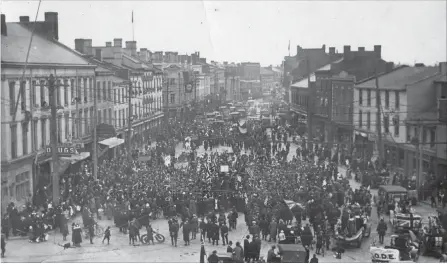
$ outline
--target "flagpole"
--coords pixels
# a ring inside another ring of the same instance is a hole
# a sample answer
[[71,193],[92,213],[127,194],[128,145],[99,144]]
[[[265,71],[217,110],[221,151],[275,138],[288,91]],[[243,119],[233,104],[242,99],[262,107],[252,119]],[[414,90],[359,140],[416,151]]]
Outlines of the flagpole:
[[133,42],[135,40],[134,37],[134,14],[132,9],[132,28]]

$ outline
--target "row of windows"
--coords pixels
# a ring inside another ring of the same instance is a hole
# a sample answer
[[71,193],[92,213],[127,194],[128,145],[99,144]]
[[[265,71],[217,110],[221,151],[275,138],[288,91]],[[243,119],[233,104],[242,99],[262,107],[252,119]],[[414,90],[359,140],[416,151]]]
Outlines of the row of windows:
[[[360,128],[363,128],[364,124],[367,126],[365,127],[367,130],[371,130],[371,112],[369,112],[363,113],[360,109],[359,113],[359,117],[358,124]],[[399,136],[400,128],[399,121],[400,123],[399,116],[394,116],[391,120],[394,127],[394,136]],[[383,128],[384,129],[383,133],[390,133],[390,120],[389,116],[383,116],[382,122]],[[366,125],[363,119],[364,114],[366,114]],[[377,115],[375,120],[378,120],[379,116],[378,117],[379,113],[375,113]]]
[[[371,98],[372,89],[359,89],[358,92],[358,101],[359,105],[364,105],[363,91],[366,90],[366,106],[371,106],[371,104],[372,96]],[[384,94],[384,99],[385,103],[384,107],[387,109],[390,108],[390,91],[385,91]],[[395,97],[394,106],[395,109],[399,109],[400,103],[400,98],[399,91],[395,91],[394,93]]]
[[[73,78],[71,79],[58,79],[55,84],[60,88],[55,89],[56,103],[59,106],[65,106],[75,103],[75,98],[78,98],[77,103],[84,103],[93,102],[94,97],[93,90],[96,89],[97,102],[107,101],[112,102],[112,81],[96,81],[96,88],[93,87],[93,78]],[[27,110],[27,99],[32,107],[45,107],[49,105],[49,99],[48,82],[45,80],[32,80],[28,91],[26,87],[26,81],[21,82],[11,81],[9,83],[9,94],[10,114],[14,114],[17,96],[16,85],[20,82],[19,92],[21,93],[20,102],[21,110],[23,111]],[[128,95],[127,93],[127,89],[123,88],[114,90],[114,96],[113,101],[121,103],[125,101]],[[162,81],[157,78],[155,85],[149,82],[149,86],[160,87],[156,84]]]

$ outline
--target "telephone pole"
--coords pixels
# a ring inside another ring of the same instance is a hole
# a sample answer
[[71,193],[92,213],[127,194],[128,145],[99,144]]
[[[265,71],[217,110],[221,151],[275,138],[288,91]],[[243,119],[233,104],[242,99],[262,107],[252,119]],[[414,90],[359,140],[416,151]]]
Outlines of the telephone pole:
[[376,99],[377,115],[376,122],[377,120],[376,126],[377,124],[377,147],[378,153],[379,167],[382,167],[383,157],[383,150],[382,129],[382,124],[381,103],[381,99],[379,85],[377,70],[377,67],[376,69],[375,77],[376,93]]
[[56,99],[55,94],[57,87],[55,87],[55,79],[53,74],[50,74],[49,79],[49,95],[51,111],[51,118],[50,125],[51,129],[50,133],[50,137],[52,156],[52,182],[53,202],[54,204],[58,203],[60,194],[59,187],[58,163],[57,146],[57,118]]
[[[97,135],[97,92],[99,91],[95,90],[100,88],[98,86],[94,91],[94,110],[93,116],[94,114],[93,125],[93,146],[92,150],[93,158],[92,156],[93,162],[93,177],[95,181],[97,179],[98,171],[98,162]],[[97,73],[95,73],[95,78],[93,82],[96,84],[96,79]]]
[[[313,144],[313,130],[312,125],[313,127],[313,121],[314,101],[315,90],[314,92],[315,87],[311,87],[311,82],[310,73],[311,75],[309,63],[309,59],[307,56],[306,61],[306,66],[307,70],[308,88],[309,92],[308,94],[309,98],[307,106],[307,133],[308,137],[307,141],[308,145],[307,147],[308,149],[312,149],[313,147],[312,142]],[[289,92],[291,88],[290,82],[289,85]]]
[[132,89],[132,83],[130,80],[129,87],[129,91],[128,102],[129,106],[128,125],[128,156],[130,160],[131,158],[131,153],[132,145],[131,141],[132,135],[132,121],[133,117],[132,100],[131,102],[133,92]]

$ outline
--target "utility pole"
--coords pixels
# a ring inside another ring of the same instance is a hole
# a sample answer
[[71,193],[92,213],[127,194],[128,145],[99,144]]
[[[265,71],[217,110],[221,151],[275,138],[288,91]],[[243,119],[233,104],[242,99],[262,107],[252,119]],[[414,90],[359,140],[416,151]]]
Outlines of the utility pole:
[[420,184],[423,174],[423,122],[420,118],[418,121],[418,133],[419,131],[418,140],[417,151],[418,157],[418,161],[417,170],[418,168],[417,175],[417,180],[416,184],[418,192],[420,189]]
[[130,160],[131,158],[131,152],[132,146],[131,142],[132,134],[132,121],[133,117],[132,101],[131,101],[133,93],[132,88],[133,88],[132,81],[130,81],[129,86],[129,91],[128,102],[129,106],[128,125],[128,156]]
[[58,203],[60,194],[59,187],[58,165],[57,144],[57,118],[56,99],[55,94],[57,87],[55,87],[55,79],[53,74],[50,74],[49,79],[49,98],[51,110],[51,117],[50,128],[51,126],[50,136],[52,156],[52,182],[53,202],[54,204]]
[[[307,138],[308,147],[307,147],[309,150],[312,149],[313,135],[313,127],[312,129],[313,123],[313,115],[315,98],[315,90],[314,92],[315,87],[311,87],[311,84],[310,73],[311,75],[309,63],[309,59],[307,56],[306,61],[306,63],[308,84],[308,88],[309,92],[308,94],[309,98],[307,106],[307,130],[308,140]],[[289,82],[289,92],[291,88],[290,83]]]
[[[92,156],[93,162],[93,177],[95,181],[97,179],[98,171],[98,162],[97,135],[97,94],[99,87],[95,87],[97,88],[94,91],[93,100],[94,98],[94,105],[93,109],[94,113],[93,112],[94,117],[93,122],[93,146],[92,150],[93,158]],[[95,73],[95,77],[93,81],[94,85],[96,85],[96,79],[97,73]]]
[[376,99],[377,115],[376,122],[377,120],[376,126],[377,124],[377,147],[379,156],[378,157],[379,163],[379,167],[381,168],[382,167],[383,155],[383,150],[382,129],[382,124],[381,103],[381,99],[379,85],[377,70],[377,67],[376,70],[375,78],[376,92]]

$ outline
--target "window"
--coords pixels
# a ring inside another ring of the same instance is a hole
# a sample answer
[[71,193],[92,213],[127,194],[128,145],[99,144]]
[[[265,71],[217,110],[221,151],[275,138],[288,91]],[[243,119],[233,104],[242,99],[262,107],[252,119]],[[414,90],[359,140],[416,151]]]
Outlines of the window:
[[76,113],[74,112],[73,111],[71,115],[72,127],[72,136],[73,138],[77,138],[78,136],[77,124]]
[[15,82],[13,81],[11,82],[9,82],[9,96],[10,110],[10,114],[13,115],[14,115],[15,107]]
[[371,89],[367,89],[367,106],[371,106]]
[[61,81],[62,80],[58,79],[55,86],[55,90],[56,100],[57,106],[61,106],[61,91],[60,91],[62,84],[61,86]]
[[427,141],[428,132],[427,134],[427,128],[423,128],[422,131],[423,129],[422,142],[423,144],[427,143],[428,139]]
[[400,126],[399,121],[400,123],[399,116],[398,117],[397,115],[393,117],[394,133],[395,136],[399,136],[400,130]]
[[113,125],[112,116],[112,108],[109,108],[109,124],[112,125]]
[[97,99],[98,101],[101,100],[101,82],[97,82],[97,88],[96,86],[97,92]]
[[94,96],[93,91],[94,90],[93,87],[93,79],[91,78],[89,78],[89,96],[88,101],[93,101]]
[[66,79],[64,79],[64,105],[68,105],[69,104],[68,93],[68,80]]
[[106,81],[103,81],[103,93],[102,97],[103,95],[103,100],[106,101],[107,99],[107,86]]
[[95,117],[94,116],[95,110],[94,112],[94,107],[90,107],[90,121],[91,129],[93,129],[94,123],[95,120],[94,119]]
[[37,102],[36,84],[36,81],[34,80],[32,80],[31,85],[31,101],[32,99],[31,105],[32,107],[36,106]]
[[27,100],[26,96],[27,92],[26,94],[26,81],[21,81],[23,82],[20,82],[21,101],[21,109],[22,111],[26,111],[26,98]]
[[73,103],[73,100],[76,96],[75,92],[76,90],[75,84],[75,80],[73,79],[70,80],[71,98]]
[[89,102],[88,101],[88,89],[87,84],[88,86],[88,82],[87,78],[84,78],[83,81],[84,91],[83,96],[84,94],[84,98],[83,98],[85,103]]
[[111,81],[108,81],[108,100],[111,101],[112,97],[111,99],[112,95],[112,85]]
[[16,124],[12,124],[11,127],[11,155],[12,159],[18,158],[17,157],[17,126]]
[[398,110],[400,106],[400,100],[399,93],[397,90],[395,93],[395,109]]
[[89,113],[87,112],[89,112],[88,108],[85,108],[84,111],[84,120],[85,134],[88,135],[90,134],[89,120],[88,116],[89,118]]
[[370,130],[371,128],[371,113],[369,112],[367,112],[367,125],[366,123],[367,130]]
[[79,114],[79,119],[78,123],[79,129],[79,135],[80,137],[84,135],[85,133],[85,128],[83,126],[83,112],[84,111],[80,110],[78,116]]
[[170,103],[175,103],[175,94],[171,94],[170,97]]
[[436,143],[435,144],[436,138],[436,128],[432,129],[430,129],[430,147],[433,148],[435,147]]
[[40,102],[42,107],[48,105],[48,102],[46,102],[46,95],[45,82],[44,80],[40,80],[40,96],[41,102]]
[[384,116],[383,119],[384,133],[389,133],[389,118],[388,116]]
[[48,120],[44,119],[41,119],[41,128],[42,138],[41,147],[44,148],[46,147],[46,130],[47,132],[46,125],[46,121]]
[[385,91],[385,108],[388,109],[390,105],[389,96],[389,91]]
[[104,109],[103,112],[103,119],[101,120],[105,120],[102,122],[107,124],[108,122],[107,113],[107,109]]
[[27,155],[28,153],[28,127],[29,123],[25,122],[23,122],[22,125],[22,148],[23,152],[22,155]]
[[64,115],[65,129],[65,138],[69,140],[67,141],[71,141],[69,130],[69,113],[65,113]]
[[117,103],[117,90],[119,89],[114,89],[113,102],[116,103]]
[[62,116],[60,116],[62,115],[58,116],[57,121],[57,135],[58,143],[62,143],[63,142],[62,137]]
[[30,197],[30,188],[29,171],[16,175],[15,184],[15,194],[16,198],[18,201],[25,200]]
[[363,121],[362,118],[363,120],[363,114],[361,110],[359,110],[359,127],[361,128],[363,124],[362,125]]
[[81,78],[77,78],[76,83],[76,91],[77,91],[76,95],[79,99],[80,100],[82,101],[82,96],[81,92],[82,90],[81,83],[82,79]]
[[38,120],[34,120],[33,123],[32,134],[34,146],[33,144],[33,150],[35,150],[39,149],[38,138],[37,125],[38,127]]
[[97,116],[98,120],[97,118],[97,124],[100,124],[101,122],[101,113],[102,115],[101,110],[98,110],[97,112]]

